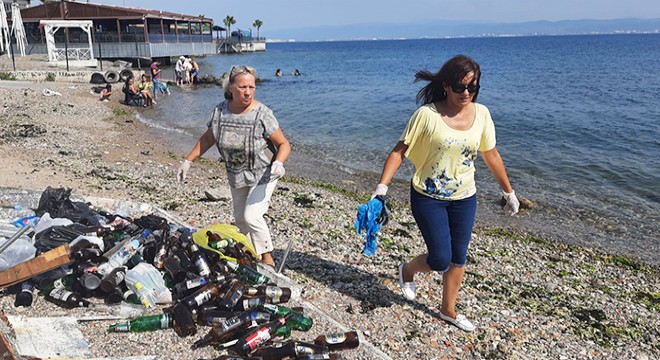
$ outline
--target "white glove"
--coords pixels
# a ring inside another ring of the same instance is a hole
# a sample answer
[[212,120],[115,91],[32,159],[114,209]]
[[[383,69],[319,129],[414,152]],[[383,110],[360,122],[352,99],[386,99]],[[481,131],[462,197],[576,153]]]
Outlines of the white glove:
[[178,169],[177,176],[177,180],[180,181],[184,181],[186,178],[187,173],[191,166],[192,162],[186,159],[185,158],[183,162]]
[[271,175],[273,178],[278,179],[284,176],[285,174],[285,170],[282,162],[277,160],[275,160],[271,165]]
[[388,190],[388,186],[384,184],[380,183],[381,184],[378,184],[376,189],[374,193],[371,195],[371,199],[374,199],[376,196],[381,195],[385,196],[386,195]]
[[502,190],[501,194],[503,199],[506,203],[503,205],[503,209],[507,214],[512,216],[518,213],[519,208],[520,204],[515,194],[515,191],[513,190],[509,193],[506,192]]

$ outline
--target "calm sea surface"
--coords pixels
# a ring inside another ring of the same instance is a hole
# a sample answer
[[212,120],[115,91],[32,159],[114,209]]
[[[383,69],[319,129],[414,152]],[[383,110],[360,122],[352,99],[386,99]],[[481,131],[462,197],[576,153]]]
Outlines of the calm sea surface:
[[[294,172],[338,179],[366,172],[378,173],[416,106],[415,97],[422,84],[413,82],[415,72],[420,69],[436,70],[451,56],[461,53],[471,56],[480,63],[483,73],[479,101],[489,107],[496,125],[498,145],[517,195],[536,201],[540,207],[512,218],[500,215],[497,206],[497,184],[481,161],[477,167],[480,199],[478,226],[497,226],[553,238],[573,244],[601,247],[660,265],[660,35],[602,35],[598,36],[566,36],[291,43],[269,43],[265,53],[211,56],[199,60],[203,72],[219,76],[233,65],[244,64],[255,66],[262,82],[258,85],[257,98],[272,108],[299,156]],[[192,89],[174,88],[172,97],[159,99],[158,107],[140,113],[141,120],[151,124],[181,148],[182,155],[204,130],[213,106],[221,101],[221,88],[213,86],[198,86]],[[412,169],[408,164],[397,173],[398,179],[409,179]],[[369,193],[376,184],[372,181],[361,190]],[[285,73],[281,79],[274,76],[277,67]],[[292,76],[293,69],[300,69],[302,76]],[[403,195],[407,189],[403,184],[398,191]],[[166,69],[166,77],[173,77],[171,69]]]

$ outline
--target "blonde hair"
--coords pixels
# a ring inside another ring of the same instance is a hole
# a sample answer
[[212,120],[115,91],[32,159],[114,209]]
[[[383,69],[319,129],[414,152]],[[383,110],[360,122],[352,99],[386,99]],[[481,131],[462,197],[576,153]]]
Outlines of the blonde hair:
[[254,67],[243,65],[239,66],[232,66],[229,72],[224,73],[221,78],[221,82],[224,92],[224,97],[228,100],[232,99],[232,95],[229,89],[230,85],[234,84],[238,76],[244,74],[249,74],[253,75],[256,80],[256,70]]

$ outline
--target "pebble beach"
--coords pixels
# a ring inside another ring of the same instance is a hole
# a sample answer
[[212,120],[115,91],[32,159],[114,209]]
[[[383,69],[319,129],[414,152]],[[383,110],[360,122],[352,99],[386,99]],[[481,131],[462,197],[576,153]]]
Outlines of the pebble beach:
[[[320,334],[356,329],[366,344],[340,353],[346,359],[660,359],[660,267],[599,250],[574,246],[507,229],[475,227],[470,247],[465,279],[459,295],[458,311],[473,321],[478,329],[468,334],[439,319],[442,286],[441,273],[417,274],[417,300],[407,301],[398,288],[397,264],[426,251],[423,242],[404,199],[392,198],[390,223],[380,231],[376,255],[366,257],[362,252],[364,241],[353,228],[357,205],[368,201],[368,196],[338,182],[328,183],[289,173],[278,184],[267,217],[275,243],[274,259],[278,265],[290,240],[293,244],[283,274],[301,287],[301,296],[291,302],[306,307],[316,324],[309,332],[293,332],[292,339],[310,341]],[[71,188],[77,197],[100,197],[155,205],[195,228],[232,221],[230,197],[210,201],[204,191],[229,192],[223,165],[217,161],[217,152],[213,149],[193,165],[185,183],[176,182],[175,173],[184,155],[179,146],[165,141],[135,117],[142,109],[120,104],[120,84],[116,84],[111,102],[101,102],[89,92],[93,84],[53,82],[18,83],[0,80],[0,157],[4,163],[0,186],[0,200],[5,204],[4,194],[25,191],[41,193],[47,186]],[[181,339],[172,330],[144,333],[119,334],[107,333],[108,320],[87,320],[78,322],[95,358],[155,355],[157,359],[211,359],[223,353],[211,348],[191,350],[189,346],[209,329],[200,327],[197,335]],[[100,304],[92,309],[61,309],[38,296],[31,308],[14,308],[14,297],[0,290],[0,319],[9,316],[43,317],[72,316],[80,318],[106,314],[115,310]],[[12,329],[0,320],[0,331],[12,338]],[[7,71],[7,59],[3,57],[0,72]],[[45,96],[43,88],[62,94]],[[34,60],[33,67],[45,67],[43,61]]]

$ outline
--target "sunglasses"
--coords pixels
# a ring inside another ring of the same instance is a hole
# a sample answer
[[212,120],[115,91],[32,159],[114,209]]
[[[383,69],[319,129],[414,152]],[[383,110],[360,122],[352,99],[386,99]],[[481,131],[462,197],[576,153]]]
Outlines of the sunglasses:
[[470,94],[474,93],[479,90],[480,86],[481,85],[475,84],[464,85],[462,84],[453,84],[455,85],[451,85],[451,88],[452,92],[459,94],[464,92],[466,89]]

